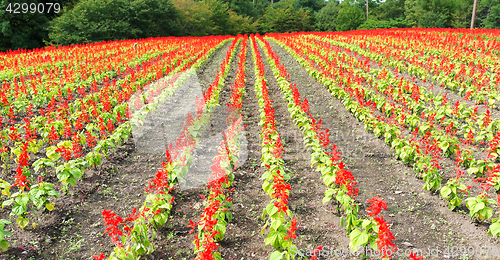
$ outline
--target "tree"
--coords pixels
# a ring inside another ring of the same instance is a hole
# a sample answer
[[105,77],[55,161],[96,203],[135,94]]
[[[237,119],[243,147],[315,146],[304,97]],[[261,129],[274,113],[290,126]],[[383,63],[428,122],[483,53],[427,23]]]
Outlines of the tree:
[[301,8],[297,11],[294,7],[294,0],[284,0],[271,6],[267,9],[265,13],[259,20],[259,29],[261,33],[278,33],[291,32],[308,31],[312,29],[310,18],[311,20],[310,12]]
[[477,1],[478,0],[474,0],[472,15],[471,20],[471,24],[470,29],[474,29],[474,24],[476,15]]
[[318,11],[326,5],[324,0],[295,0],[294,5],[294,6],[298,11],[301,7],[302,8],[311,12],[309,13],[313,13]]
[[336,19],[337,30],[341,31],[354,30],[358,28],[366,19],[365,15],[362,9],[357,5],[349,1],[343,1],[340,5],[340,9]]
[[418,25],[419,23],[419,27],[428,28],[442,28],[447,27],[447,21],[448,17],[440,12],[427,11],[429,12],[425,12],[419,20]]
[[483,22],[484,28],[491,29],[500,29],[500,4],[499,4],[492,6],[487,17]]
[[406,19],[411,26],[428,27],[426,28],[437,27],[441,28],[448,27],[452,27],[456,22],[457,13],[458,8],[457,1],[463,1],[461,0],[405,0],[405,11]]
[[339,3],[334,1],[330,1],[327,5],[317,12],[316,17],[316,30],[321,31],[336,31],[337,29],[336,19],[340,9],[339,4]]
[[214,25],[214,29],[212,33],[214,35],[224,35],[228,29],[229,11],[228,13],[229,8],[227,3],[225,2],[220,1],[216,0],[203,0],[208,4],[211,14],[210,19]]
[[406,0],[387,0],[383,2],[382,2],[378,8],[376,10],[373,15],[373,17],[374,15],[376,20],[386,20],[402,18],[404,19],[405,1]]
[[366,21],[357,28],[359,29],[376,29],[397,28],[405,28],[409,27],[406,21],[402,18],[396,18],[398,19],[382,20],[378,21],[370,19]]
[[[51,12],[38,12],[31,13],[28,8],[28,12],[24,13],[21,8],[17,10],[19,13],[8,12],[6,9],[10,4],[18,3],[35,4],[44,3],[43,1],[33,0],[18,1],[0,0],[0,51],[6,51],[10,49],[14,50],[21,48],[27,49],[43,47],[48,39],[48,22],[54,17],[60,15],[52,8]],[[68,1],[55,0],[50,2],[59,4],[58,5],[62,8]],[[15,9],[13,5],[9,7],[13,10]]]
[[248,0],[222,0],[222,2],[227,3],[228,8],[233,11],[235,12],[239,15],[246,17],[253,17],[256,15],[256,11],[254,8],[254,3]]
[[177,35],[179,33],[176,24],[179,14],[171,2],[162,0],[85,0],[80,2],[71,10],[65,10],[64,14],[51,21],[49,29],[50,31],[49,36],[53,44],[63,44],[86,43],[99,41],[131,39]]
[[[474,0],[457,0],[455,4],[455,9],[453,13],[452,14],[452,22],[451,26],[454,28],[466,28],[470,26],[471,22],[471,13],[472,15],[473,4]],[[476,12],[476,16],[475,23],[476,25],[480,24],[476,21],[478,21],[478,12]]]
[[258,32],[257,27],[257,22],[253,22],[253,18],[249,17],[246,17],[239,15],[235,12],[231,10],[229,10],[228,29],[229,30],[224,33],[228,35],[249,34]]
[[272,4],[267,0],[253,0],[254,6],[254,18],[257,19],[263,15],[264,15],[265,12],[266,8]]
[[205,1],[183,0],[173,0],[174,7],[179,11],[179,17],[177,23],[176,23],[179,29],[181,35],[188,36],[207,36],[212,34],[215,26],[211,19],[212,12],[209,9],[209,4]]

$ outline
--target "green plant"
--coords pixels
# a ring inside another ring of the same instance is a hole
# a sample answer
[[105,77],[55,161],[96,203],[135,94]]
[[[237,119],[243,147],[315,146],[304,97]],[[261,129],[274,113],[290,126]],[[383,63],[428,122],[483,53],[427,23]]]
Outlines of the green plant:
[[446,184],[446,185],[441,188],[440,193],[441,197],[445,198],[448,202],[448,206],[450,210],[452,210],[461,205],[462,200],[463,202],[464,193],[468,190],[466,186],[463,184],[459,183],[460,179],[461,178],[451,178]]
[[467,203],[467,207],[470,211],[470,218],[474,218],[480,222],[482,222],[492,217],[493,213],[493,209],[487,205],[494,204],[495,204],[495,201],[489,198],[488,198],[487,194],[482,193],[475,197],[468,198],[466,199]]
[[3,230],[5,229],[5,225],[11,224],[12,223],[4,219],[0,219],[0,249],[4,250],[5,251],[8,249],[9,243],[5,238],[5,236],[11,236],[11,233],[7,231]]

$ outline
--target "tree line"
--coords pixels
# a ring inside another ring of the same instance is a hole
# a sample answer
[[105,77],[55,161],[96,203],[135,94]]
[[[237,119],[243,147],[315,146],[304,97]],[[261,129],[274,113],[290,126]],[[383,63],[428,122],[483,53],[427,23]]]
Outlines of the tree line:
[[[247,33],[260,33],[310,31],[341,31],[363,29],[424,27],[422,28],[468,28],[471,23],[474,0],[327,0],[146,0],[52,0],[64,7],[59,13],[17,13],[9,12],[8,5],[16,0],[0,0],[0,51],[37,48],[49,45],[61,45],[87,43],[109,40],[133,39],[164,36],[188,36],[233,35]],[[474,28],[500,28],[500,0],[477,0]],[[23,0],[23,3],[38,3],[43,1],[33,0]]]

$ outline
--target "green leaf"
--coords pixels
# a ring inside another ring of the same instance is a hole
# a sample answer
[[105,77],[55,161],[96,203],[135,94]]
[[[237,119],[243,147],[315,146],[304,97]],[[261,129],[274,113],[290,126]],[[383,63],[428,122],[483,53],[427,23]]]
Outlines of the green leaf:
[[20,216],[18,215],[20,215],[27,211],[27,207],[26,205],[22,205],[16,204],[12,209],[12,214]]
[[216,253],[213,253],[214,260],[223,260],[223,259],[220,253],[218,252],[214,252]]
[[19,217],[16,221],[21,228],[23,229],[28,225],[29,221],[29,219],[27,218]]
[[282,219],[276,219],[278,220],[274,220],[271,225],[271,230],[278,230],[279,226],[281,226],[282,222]]
[[490,227],[488,231],[488,234],[494,237],[498,237],[500,234],[500,221],[493,223]]
[[440,193],[441,197],[446,198],[450,195],[451,191],[451,189],[447,186],[443,186],[440,191]]
[[474,207],[473,212],[478,212],[484,208],[485,207],[485,203],[484,202],[481,202],[477,203]]
[[282,260],[283,255],[284,254],[278,251],[274,251],[270,256],[269,260]]
[[4,207],[10,205],[14,202],[14,199],[11,199],[7,200],[2,203],[2,207]]
[[4,240],[2,239],[6,236],[11,236],[12,234],[10,232],[2,230],[0,230],[0,240]]
[[354,229],[349,236],[351,241],[350,240],[350,245],[351,249],[357,250],[358,246],[364,246],[367,242],[368,244],[369,236],[368,232],[364,231],[360,231],[359,229]]
[[0,239],[0,249],[2,249],[4,251],[8,250],[9,242],[6,240],[2,239],[1,241]]
[[49,203],[44,206],[48,209],[46,210],[52,211],[54,208],[54,204],[53,203]]
[[73,186],[77,185],[76,184],[76,179],[73,177],[71,177],[66,181]]
[[9,221],[4,219],[0,219],[0,224],[5,224],[3,225],[7,224],[8,225],[13,223]]
[[265,239],[265,245],[270,244],[274,247],[276,248],[281,246],[281,244],[286,234],[283,233],[278,231],[271,231]]

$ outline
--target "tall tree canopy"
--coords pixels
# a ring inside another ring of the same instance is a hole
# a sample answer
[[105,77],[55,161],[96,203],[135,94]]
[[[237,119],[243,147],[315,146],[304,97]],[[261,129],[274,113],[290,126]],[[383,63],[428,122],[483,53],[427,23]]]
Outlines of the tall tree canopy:
[[335,1],[329,1],[329,3],[324,7],[321,10],[320,9],[316,15],[316,29],[319,31],[335,31],[337,30],[337,26],[336,19],[340,10],[339,2]]
[[301,8],[298,11],[294,6],[294,0],[283,0],[269,7],[264,14],[259,20],[259,28],[262,33],[285,32],[290,32],[307,31],[312,29],[312,26],[310,22],[311,17],[310,12]]
[[[47,13],[49,6],[43,5],[46,1],[30,0],[26,0],[21,2],[17,1],[0,0],[0,51],[5,51],[10,49],[29,48],[38,48],[46,45],[45,41],[48,39],[48,23],[55,17],[59,15],[53,5],[51,6],[51,11]],[[44,8],[44,12],[37,12],[31,13],[28,8],[28,12],[24,12],[21,8],[16,9],[13,5],[15,3],[25,3],[29,5],[35,4],[38,8],[38,4],[42,4]],[[55,4],[56,2],[60,8],[61,7],[69,3],[67,0],[55,0],[50,2]],[[20,12],[15,14],[14,11]],[[12,10],[9,13],[8,9]]]
[[71,10],[66,10],[63,14],[52,21],[50,25],[51,32],[49,36],[53,44],[63,44],[84,43],[108,40],[116,40],[136,38],[143,38],[155,36],[165,36],[178,35],[179,31],[175,23],[179,16],[179,12],[174,7],[170,1],[160,0],[85,0],[80,2]]
[[366,19],[366,15],[357,3],[353,1],[344,0],[340,5],[341,9],[340,9],[336,19],[337,29],[341,31],[354,30],[358,28]]

